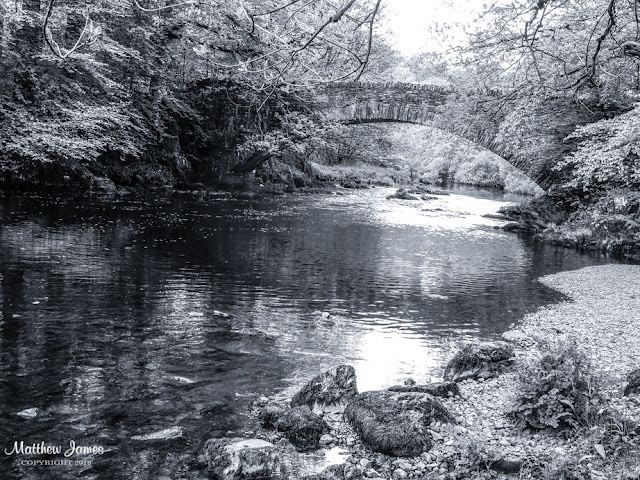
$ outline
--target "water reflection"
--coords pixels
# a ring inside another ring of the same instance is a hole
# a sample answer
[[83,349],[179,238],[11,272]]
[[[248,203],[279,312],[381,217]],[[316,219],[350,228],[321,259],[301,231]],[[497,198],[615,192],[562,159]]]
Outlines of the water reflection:
[[[386,201],[387,189],[335,195],[246,199],[223,196],[200,198],[187,197],[95,203],[49,202],[39,199],[8,202],[0,206],[0,256],[2,321],[0,336],[0,439],[65,445],[73,438],[77,443],[103,445],[110,451],[85,472],[80,468],[22,468],[13,458],[3,458],[1,467],[8,478],[76,478],[81,475],[99,479],[196,478],[201,474],[192,458],[207,437],[249,429],[247,406],[257,395],[277,393],[286,397],[305,379],[326,368],[345,361],[357,367],[361,389],[379,388],[410,377],[423,381],[435,376],[442,361],[442,344],[449,338],[496,336],[525,313],[560,297],[535,281],[540,275],[597,263],[605,260],[533,243],[493,228],[498,222],[481,216],[496,211],[505,198],[488,192],[466,191],[424,202]],[[159,442],[132,439],[177,427],[184,436]],[[38,407],[38,417],[25,420],[14,413]]]

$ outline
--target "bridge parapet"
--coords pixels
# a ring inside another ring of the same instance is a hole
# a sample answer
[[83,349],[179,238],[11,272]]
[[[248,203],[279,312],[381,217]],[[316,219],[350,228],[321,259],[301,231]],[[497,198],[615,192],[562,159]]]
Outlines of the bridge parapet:
[[448,98],[453,92],[451,88],[435,85],[426,85],[404,83],[344,82],[327,85],[314,91],[313,105],[317,110],[325,113],[329,119],[356,123],[368,121],[393,121],[423,124],[433,119],[438,106],[445,104]]

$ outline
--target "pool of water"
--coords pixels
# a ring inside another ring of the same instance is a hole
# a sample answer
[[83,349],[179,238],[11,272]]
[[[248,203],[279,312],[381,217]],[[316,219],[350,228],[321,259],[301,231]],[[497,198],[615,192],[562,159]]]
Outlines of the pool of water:
[[[612,260],[540,244],[495,228],[502,222],[482,217],[519,198],[486,191],[459,188],[433,200],[412,202],[385,199],[394,190],[381,188],[337,194],[266,197],[211,195],[118,200],[53,201],[39,198],[12,200],[0,204],[0,439],[10,452],[15,442],[57,444],[100,445],[107,453],[85,457],[93,461],[91,469],[81,465],[34,466],[21,460],[62,456],[0,454],[3,474],[10,478],[78,478],[117,479],[200,478],[195,457],[208,437],[240,434],[251,427],[247,406],[259,395],[289,396],[306,379],[332,366],[347,362],[356,368],[360,390],[383,388],[412,376],[418,382],[437,378],[450,344],[470,338],[494,338],[538,306],[561,300],[561,296],[536,281],[542,275]],[[148,440],[143,436],[168,429],[182,435],[171,440]],[[36,408],[34,417],[18,414]]]

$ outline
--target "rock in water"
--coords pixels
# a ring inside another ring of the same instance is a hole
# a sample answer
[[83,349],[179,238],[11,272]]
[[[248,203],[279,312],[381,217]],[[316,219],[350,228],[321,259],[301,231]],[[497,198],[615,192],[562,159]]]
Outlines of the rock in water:
[[506,366],[510,365],[514,356],[514,350],[508,343],[500,341],[494,342],[481,342],[465,346],[462,350],[460,350],[446,366],[443,379],[456,382],[467,379],[476,378],[491,378],[497,376],[504,370]]
[[431,444],[427,428],[433,419],[447,421],[451,418],[448,412],[438,399],[428,394],[420,393],[407,393],[383,391],[374,391],[360,394],[348,405],[345,411],[345,416],[364,443],[377,452],[393,456],[417,456],[431,448]]
[[328,410],[343,409],[346,404],[358,394],[356,380],[356,374],[353,367],[346,365],[340,365],[329,370],[317,376],[308,383],[295,395],[291,401],[291,406],[294,407],[306,405],[315,412],[322,412]]
[[411,190],[407,190],[403,188],[399,188],[394,194],[387,196],[387,199],[392,199],[413,200],[419,200],[418,196],[413,195]]
[[220,480],[250,480],[283,478],[282,465],[274,445],[266,441],[255,439],[236,439],[210,439],[205,443],[204,456],[208,471]]
[[132,440],[142,441],[159,440],[167,440],[179,438],[183,436],[183,431],[181,427],[175,426],[166,429],[148,434],[140,435],[136,435],[132,437]]
[[309,407],[305,405],[306,406],[296,407],[287,412],[277,424],[277,429],[285,434],[289,441],[300,450],[310,450],[318,448],[320,438],[324,432],[328,430],[328,428],[324,421],[317,415],[311,411]]
[[460,395],[460,391],[458,385],[454,382],[449,381],[445,382],[440,382],[423,385],[411,385],[393,386],[387,389],[393,392],[410,392],[427,393],[433,396],[440,397],[446,397],[456,395]]
[[16,413],[19,416],[26,419],[30,419],[36,417],[38,414],[38,408],[34,407],[35,408],[29,408]]
[[628,383],[624,391],[624,395],[635,394],[640,394],[640,369],[636,369],[627,375],[627,381]]

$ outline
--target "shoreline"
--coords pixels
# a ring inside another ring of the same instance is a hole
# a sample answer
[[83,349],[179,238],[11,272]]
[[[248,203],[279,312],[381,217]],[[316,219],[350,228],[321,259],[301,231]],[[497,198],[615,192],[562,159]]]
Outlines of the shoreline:
[[541,283],[567,296],[567,301],[541,308],[536,312],[526,315],[522,320],[519,329],[528,334],[543,333],[558,336],[573,336],[592,358],[595,368],[608,376],[610,387],[622,388],[623,378],[626,373],[640,366],[640,358],[637,353],[640,349],[640,274],[640,265],[622,264],[609,264],[586,267],[576,271],[561,272],[540,278]]
[[[611,264],[584,268],[541,277],[539,281],[567,296],[567,300],[545,307],[525,316],[502,336],[514,346],[515,356],[514,367],[494,378],[458,381],[460,395],[445,396],[441,401],[453,418],[452,422],[432,422],[427,431],[431,438],[433,448],[417,457],[392,457],[373,452],[344,420],[331,423],[331,438],[322,446],[327,451],[336,447],[345,449],[344,478],[402,479],[407,478],[442,480],[572,479],[611,480],[640,478],[640,447],[634,443],[631,452],[620,457],[610,451],[603,456],[594,447],[596,440],[588,429],[561,430],[524,428],[509,415],[518,394],[520,367],[540,356],[539,341],[576,339],[578,346],[590,356],[595,375],[604,379],[603,390],[608,401],[604,407],[631,420],[637,425],[640,420],[640,396],[622,397],[626,374],[640,365],[636,353],[640,344],[640,290],[640,265]],[[279,435],[273,433],[264,438],[277,444]],[[309,479],[334,479],[317,473]]]

